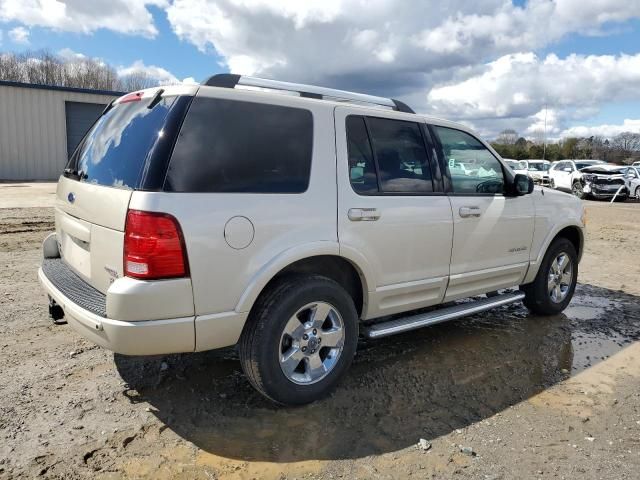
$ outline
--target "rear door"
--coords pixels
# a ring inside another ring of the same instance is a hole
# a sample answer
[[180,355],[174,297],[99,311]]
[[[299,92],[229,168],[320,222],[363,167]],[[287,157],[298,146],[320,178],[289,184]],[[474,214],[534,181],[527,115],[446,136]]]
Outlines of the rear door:
[[449,273],[449,267],[453,229],[450,203],[432,169],[433,163],[428,152],[423,124],[415,121],[416,116],[380,113],[364,116],[361,109],[341,107],[335,109],[338,198],[338,234],[341,252],[344,256],[362,255],[371,269],[375,283],[369,286],[369,301],[367,319],[439,303],[443,298]]
[[557,167],[556,170],[555,182],[557,187],[567,190],[571,190],[571,181],[572,175],[575,170],[571,162],[566,162],[561,162]]
[[73,270],[99,291],[105,293],[113,280],[123,275],[123,246],[126,215],[133,190],[140,187],[153,151],[159,151],[170,141],[165,134],[168,115],[179,97],[170,96],[153,99],[154,91],[138,96],[134,100],[116,104],[97,120],[73,154],[58,184],[55,206],[56,231],[62,258]]
[[[504,195],[505,173],[503,165],[481,141],[464,131],[442,126],[431,126],[432,132],[438,144],[443,168],[448,171],[451,182],[449,196],[453,213],[454,230],[449,283],[445,300],[453,300],[517,285],[523,280],[529,264],[535,216],[533,196],[508,197]],[[447,166],[460,161],[470,166],[465,172],[451,171]]]

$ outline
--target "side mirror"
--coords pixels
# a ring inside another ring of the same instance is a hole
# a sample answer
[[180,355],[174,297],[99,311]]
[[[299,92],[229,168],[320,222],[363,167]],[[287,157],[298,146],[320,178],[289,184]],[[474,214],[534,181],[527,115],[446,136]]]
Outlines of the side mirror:
[[516,174],[514,178],[513,185],[513,190],[516,196],[520,196],[532,193],[534,190],[534,183],[532,179],[528,175],[522,174]]

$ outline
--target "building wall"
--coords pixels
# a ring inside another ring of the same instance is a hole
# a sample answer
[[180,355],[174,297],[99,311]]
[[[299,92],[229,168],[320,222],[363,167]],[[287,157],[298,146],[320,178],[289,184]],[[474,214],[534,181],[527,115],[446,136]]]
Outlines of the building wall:
[[62,172],[67,161],[67,144],[65,106],[65,101],[83,102],[107,104],[117,96],[57,89],[8,86],[0,84],[0,180],[55,180]]

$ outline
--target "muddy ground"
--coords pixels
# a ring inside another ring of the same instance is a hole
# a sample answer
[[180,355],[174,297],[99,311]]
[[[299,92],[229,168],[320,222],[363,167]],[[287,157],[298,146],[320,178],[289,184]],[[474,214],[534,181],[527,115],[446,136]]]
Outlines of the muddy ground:
[[[41,239],[53,228],[51,208],[0,208],[0,478],[185,478],[208,479],[299,478],[470,478],[477,479],[546,478],[640,479],[640,205],[589,202],[588,241],[576,296],[566,313],[549,319],[532,316],[519,304],[467,319],[361,345],[350,373],[337,391],[327,399],[302,408],[276,408],[253,391],[244,377],[234,350],[148,358],[122,357],[91,345],[66,326],[54,326],[47,318],[46,304],[36,278]],[[421,438],[426,450],[416,446]]]

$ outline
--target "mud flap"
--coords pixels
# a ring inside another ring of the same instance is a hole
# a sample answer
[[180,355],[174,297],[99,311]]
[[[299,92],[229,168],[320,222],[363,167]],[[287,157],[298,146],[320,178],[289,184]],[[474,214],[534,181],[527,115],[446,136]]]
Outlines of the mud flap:
[[67,323],[64,319],[64,311],[61,306],[56,303],[54,299],[50,296],[48,296],[49,300],[49,315],[55,325],[63,325]]

